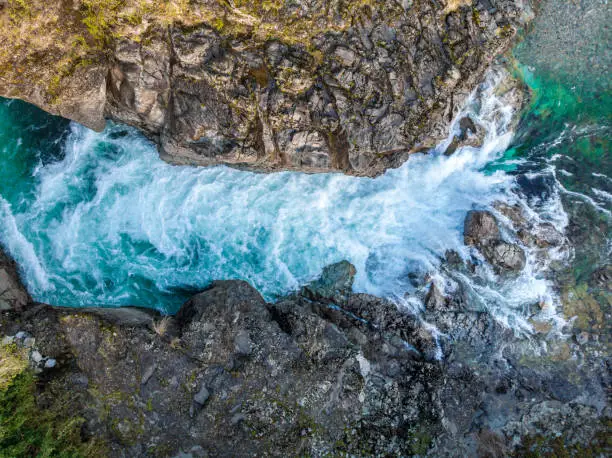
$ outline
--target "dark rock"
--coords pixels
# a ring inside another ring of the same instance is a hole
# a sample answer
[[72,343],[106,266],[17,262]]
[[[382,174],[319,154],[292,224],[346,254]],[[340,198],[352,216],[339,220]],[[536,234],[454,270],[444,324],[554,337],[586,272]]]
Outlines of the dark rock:
[[[586,444],[602,430],[597,409],[580,404],[582,398],[596,406],[606,405],[605,371],[598,358],[580,357],[580,367],[573,360],[554,360],[544,352],[531,356],[528,352],[536,336],[525,342],[483,310],[476,313],[461,290],[445,297],[432,282],[423,322],[388,300],[349,291],[354,269],[346,262],[327,269],[321,280],[275,303],[267,303],[253,287],[242,281],[219,281],[186,302],[173,320],[177,336],[169,339],[154,330],[149,319],[134,319],[133,309],[124,315],[100,313],[98,309],[65,309],[39,305],[22,312],[6,312],[0,315],[0,328],[5,334],[12,329],[15,342],[32,341],[31,350],[46,356],[41,361],[58,361],[59,369],[41,372],[35,388],[39,402],[58,396],[66,403],[61,407],[83,419],[86,435],[106,442],[109,456],[150,456],[153,444],[167,456],[176,456],[184,450],[195,456],[251,456],[342,455],[407,456],[411,455],[468,456],[499,450],[510,453],[515,443],[500,443],[501,437],[522,437],[533,434],[563,434],[573,443]],[[487,431],[501,431],[498,437]]]
[[16,265],[13,260],[7,257],[0,247],[0,311],[13,310],[23,310],[32,301],[28,293],[20,281]]
[[464,243],[469,246],[481,247],[486,245],[491,242],[500,240],[500,231],[496,220],[492,213],[485,211],[469,211],[464,222]]
[[607,264],[593,272],[590,279],[589,283],[594,287],[603,289],[609,292],[612,292],[612,264]]

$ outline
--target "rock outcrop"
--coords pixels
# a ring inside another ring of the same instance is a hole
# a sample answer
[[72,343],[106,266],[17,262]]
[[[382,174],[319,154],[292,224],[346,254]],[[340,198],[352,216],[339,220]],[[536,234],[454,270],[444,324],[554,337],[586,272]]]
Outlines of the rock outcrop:
[[161,156],[172,163],[207,165],[223,163],[260,170],[299,169],[313,172],[335,170],[356,174],[374,175],[404,162],[412,152],[426,150],[447,134],[448,125],[468,94],[476,87],[493,57],[507,49],[518,27],[530,18],[530,10],[523,0],[447,0],[439,1],[335,0],[255,2],[206,0],[155,3],[143,0],[47,2],[10,0],[0,12],[0,95],[24,99],[49,111],[77,121],[95,129],[103,129],[106,118],[138,127],[159,145]]
[[518,244],[506,242],[502,239],[498,223],[493,214],[487,211],[469,211],[465,219],[464,226],[464,236],[465,244],[469,246],[475,246],[481,252],[484,257],[494,268],[498,272],[517,272],[522,270],[526,264],[526,256],[524,251]]
[[[516,449],[543,452],[561,436],[565,451],[605,451],[605,390],[608,374],[597,362],[579,352],[581,347],[568,343],[564,357],[553,351],[529,357],[534,341],[523,342],[485,313],[473,313],[456,299],[432,288],[425,317],[447,334],[432,333],[433,328],[381,298],[351,292],[354,267],[345,262],[326,268],[322,278],[275,303],[266,303],[257,291],[243,281],[219,281],[187,302],[175,317],[163,317],[151,311],[132,308],[110,309],[65,309],[32,303],[24,310],[4,311],[0,316],[0,333],[5,336],[2,344],[24,349],[38,376],[36,395],[41,413],[62,406],[55,423],[82,426],[73,446],[106,456],[296,456],[300,455],[405,456],[502,456]],[[569,358],[571,351],[583,356]]]
[[0,248],[0,311],[11,310],[23,310],[32,300],[20,281],[15,262],[4,254]]

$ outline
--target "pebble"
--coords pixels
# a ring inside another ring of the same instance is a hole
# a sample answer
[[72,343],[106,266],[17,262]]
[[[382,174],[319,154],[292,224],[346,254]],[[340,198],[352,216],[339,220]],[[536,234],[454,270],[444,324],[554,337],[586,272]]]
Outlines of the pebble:
[[46,369],[50,369],[56,367],[57,363],[55,359],[51,358],[45,362],[44,366]]
[[194,397],[194,401],[201,406],[205,404],[208,399],[210,395],[209,391],[208,390],[205,386],[202,386],[200,390]]
[[2,346],[5,346],[13,344],[15,340],[15,337],[11,336],[5,336],[2,340]]
[[43,356],[36,350],[34,350],[31,354],[31,360],[37,364],[38,364],[43,360]]
[[26,337],[23,341],[23,346],[26,348],[30,348],[34,347],[35,343],[35,339],[31,337]]

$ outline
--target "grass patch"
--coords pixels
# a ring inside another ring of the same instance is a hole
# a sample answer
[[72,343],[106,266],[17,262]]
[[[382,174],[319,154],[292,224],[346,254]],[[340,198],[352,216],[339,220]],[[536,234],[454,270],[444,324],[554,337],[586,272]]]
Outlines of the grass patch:
[[105,456],[104,448],[97,440],[87,441],[80,437],[84,419],[72,415],[73,408],[67,400],[69,393],[54,395],[52,405],[47,409],[42,409],[37,402],[37,379],[28,367],[27,357],[24,350],[12,345],[8,345],[0,347],[0,458],[43,457],[78,457]]

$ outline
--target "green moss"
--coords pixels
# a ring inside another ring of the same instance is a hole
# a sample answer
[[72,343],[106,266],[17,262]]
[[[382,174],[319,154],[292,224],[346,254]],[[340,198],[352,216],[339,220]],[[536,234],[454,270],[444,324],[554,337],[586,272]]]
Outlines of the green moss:
[[85,441],[81,436],[81,431],[84,419],[72,416],[66,412],[67,406],[63,404],[61,398],[56,400],[50,408],[44,409],[37,405],[36,378],[30,371],[26,369],[13,379],[9,386],[0,392],[0,458],[29,457],[76,457],[105,456],[105,450],[103,445],[95,440]]
[[28,362],[24,350],[20,349],[14,344],[4,345],[0,347],[0,390],[4,390],[11,385],[14,379],[28,367]]

